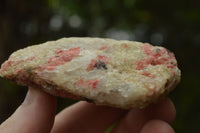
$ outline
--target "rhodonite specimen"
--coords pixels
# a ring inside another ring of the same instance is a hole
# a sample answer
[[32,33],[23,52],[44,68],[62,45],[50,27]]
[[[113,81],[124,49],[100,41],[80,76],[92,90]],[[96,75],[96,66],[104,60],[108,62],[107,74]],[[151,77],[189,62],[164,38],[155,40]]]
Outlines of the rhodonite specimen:
[[1,77],[11,80],[20,85],[29,86],[42,89],[47,92],[53,95],[58,96],[90,101],[98,105],[105,105],[127,109],[134,108],[141,108],[153,102],[157,101],[168,94],[179,82],[181,73],[177,66],[177,62],[172,52],[162,47],[153,46],[147,43],[143,43],[123,40],[119,41],[111,39],[91,38],[77,38],[63,38],[56,41],[51,41],[38,45],[31,46],[17,51],[12,54],[6,62],[2,64],[0,71]]

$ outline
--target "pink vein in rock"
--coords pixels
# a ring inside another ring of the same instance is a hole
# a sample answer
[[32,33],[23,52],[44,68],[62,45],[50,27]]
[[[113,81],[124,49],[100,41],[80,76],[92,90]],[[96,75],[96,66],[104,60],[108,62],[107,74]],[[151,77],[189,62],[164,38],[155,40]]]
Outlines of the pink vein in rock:
[[41,72],[42,71],[46,69],[50,71],[54,70],[57,66],[65,64],[67,62],[71,61],[73,58],[78,56],[80,52],[80,47],[74,47],[76,48],[72,48],[67,50],[57,50],[55,51],[55,55],[48,60],[47,64],[44,65],[40,67]]

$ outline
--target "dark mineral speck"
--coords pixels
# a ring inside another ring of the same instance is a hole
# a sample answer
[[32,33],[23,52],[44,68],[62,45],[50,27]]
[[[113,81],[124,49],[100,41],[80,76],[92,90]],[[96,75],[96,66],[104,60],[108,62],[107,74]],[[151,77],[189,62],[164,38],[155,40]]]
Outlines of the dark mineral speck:
[[107,68],[105,62],[101,61],[97,61],[94,65],[94,67],[98,68],[96,69],[101,69],[102,68],[106,70],[107,70]]

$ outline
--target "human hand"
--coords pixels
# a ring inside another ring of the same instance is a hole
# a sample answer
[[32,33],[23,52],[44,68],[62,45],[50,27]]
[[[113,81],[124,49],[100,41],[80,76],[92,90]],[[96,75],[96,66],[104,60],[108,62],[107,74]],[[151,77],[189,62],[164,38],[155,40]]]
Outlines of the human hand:
[[155,105],[151,105],[144,109],[133,109],[129,111],[108,107],[102,106],[98,106],[85,102],[79,102],[65,109],[55,116],[56,112],[56,97],[50,95],[42,91],[35,89],[30,88],[24,101],[18,108],[13,115],[0,125],[0,132],[3,133],[102,133],[110,126],[114,123],[120,120],[117,126],[114,127],[111,133],[168,133],[174,133],[174,131],[170,125],[174,119],[176,112],[173,104],[168,98],[159,103]]

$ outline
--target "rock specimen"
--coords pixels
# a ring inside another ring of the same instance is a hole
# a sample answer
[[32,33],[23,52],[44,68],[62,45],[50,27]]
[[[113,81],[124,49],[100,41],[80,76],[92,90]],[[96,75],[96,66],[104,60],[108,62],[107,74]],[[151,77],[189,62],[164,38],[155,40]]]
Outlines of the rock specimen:
[[12,54],[6,62],[2,64],[0,71],[0,76],[13,81],[20,85],[29,86],[40,88],[49,93],[58,96],[72,98],[89,101],[99,105],[105,105],[127,109],[134,108],[141,108],[153,102],[157,101],[168,94],[177,84],[180,80],[180,70],[178,69],[176,60],[173,53],[162,47],[156,47],[146,43],[121,40],[123,41],[117,41],[112,39],[90,38],[63,38],[56,41],[51,41],[38,45],[31,46],[17,51]]

